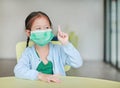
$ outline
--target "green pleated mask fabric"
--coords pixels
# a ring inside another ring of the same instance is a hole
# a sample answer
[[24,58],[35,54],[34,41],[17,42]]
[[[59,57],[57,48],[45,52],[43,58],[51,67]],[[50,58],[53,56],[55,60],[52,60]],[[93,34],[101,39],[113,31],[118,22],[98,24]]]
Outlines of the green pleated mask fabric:
[[52,31],[52,29],[47,29],[45,30],[39,30],[31,31],[30,40],[31,40],[35,43],[40,46],[45,46],[47,44],[53,39],[54,35]]

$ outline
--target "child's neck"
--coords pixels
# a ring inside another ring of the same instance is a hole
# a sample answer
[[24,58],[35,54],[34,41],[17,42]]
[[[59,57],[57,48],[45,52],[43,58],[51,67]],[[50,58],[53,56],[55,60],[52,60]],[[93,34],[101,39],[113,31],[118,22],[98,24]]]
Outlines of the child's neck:
[[36,45],[35,44],[35,48],[40,58],[43,62],[43,63],[47,63],[48,62],[47,57],[49,53],[49,45],[43,46],[43,47]]
[[49,45],[41,46],[35,45],[35,49],[40,52],[43,52],[48,50],[49,49]]

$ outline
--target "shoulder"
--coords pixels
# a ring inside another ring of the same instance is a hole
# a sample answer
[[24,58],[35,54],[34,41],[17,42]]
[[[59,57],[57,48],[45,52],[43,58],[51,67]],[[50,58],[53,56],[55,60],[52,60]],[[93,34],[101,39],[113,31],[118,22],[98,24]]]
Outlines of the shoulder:
[[55,49],[60,49],[69,48],[73,48],[74,47],[69,41],[66,45],[56,44],[50,43],[50,47],[51,47]]
[[25,54],[29,54],[34,52],[34,46],[29,47],[25,48],[25,49],[23,53]]
[[56,44],[50,43],[50,47],[53,49],[60,49],[61,47],[61,45],[60,44]]
[[25,48],[25,51],[29,51],[33,50],[34,46],[29,47]]

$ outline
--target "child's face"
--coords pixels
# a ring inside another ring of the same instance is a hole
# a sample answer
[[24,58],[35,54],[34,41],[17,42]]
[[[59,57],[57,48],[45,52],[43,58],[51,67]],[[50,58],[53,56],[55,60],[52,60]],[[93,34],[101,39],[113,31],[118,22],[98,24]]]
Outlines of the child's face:
[[35,20],[32,24],[31,29],[31,31],[38,30],[44,30],[52,28],[50,26],[50,24],[47,18],[43,16],[44,17],[40,17],[36,19]]

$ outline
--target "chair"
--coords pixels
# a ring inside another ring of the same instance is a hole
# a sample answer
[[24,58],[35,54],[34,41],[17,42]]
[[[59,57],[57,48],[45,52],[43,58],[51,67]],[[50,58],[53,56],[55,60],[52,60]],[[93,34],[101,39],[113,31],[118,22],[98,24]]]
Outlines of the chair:
[[[16,45],[16,51],[17,63],[23,51],[25,50],[26,46],[26,41],[20,41],[22,42],[18,42]],[[67,65],[64,67],[65,71],[69,71],[71,67]],[[60,42],[56,41],[52,41],[53,44],[60,44]],[[31,40],[29,43],[29,46],[32,46],[34,44]]]

